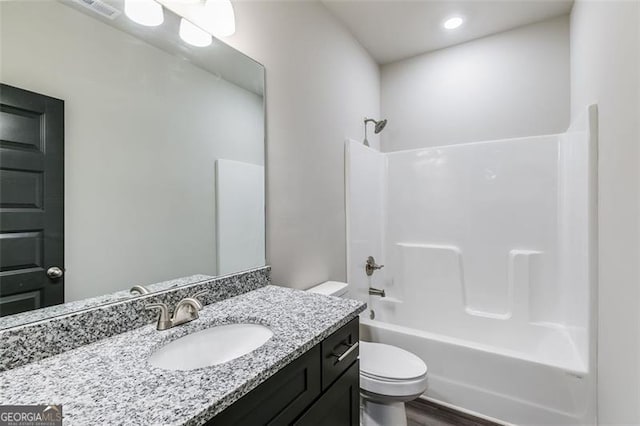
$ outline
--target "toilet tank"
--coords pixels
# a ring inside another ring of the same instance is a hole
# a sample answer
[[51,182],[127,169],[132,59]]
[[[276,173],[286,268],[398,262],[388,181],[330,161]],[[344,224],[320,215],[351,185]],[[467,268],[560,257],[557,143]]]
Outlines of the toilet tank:
[[307,291],[311,292],[330,296],[341,297],[345,296],[348,290],[348,284],[343,282],[333,281],[326,281],[307,290]]

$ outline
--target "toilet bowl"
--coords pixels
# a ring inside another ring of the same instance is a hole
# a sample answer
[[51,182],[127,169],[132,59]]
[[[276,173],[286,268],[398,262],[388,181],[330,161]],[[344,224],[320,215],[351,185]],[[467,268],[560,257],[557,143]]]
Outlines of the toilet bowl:
[[[361,426],[406,426],[405,402],[415,399],[421,395],[427,388],[427,366],[420,358],[408,351],[391,345],[360,341],[360,383],[361,405]],[[309,289],[311,292],[340,297],[346,295],[348,288],[348,284],[333,281],[329,281]]]
[[412,353],[397,347],[380,343],[360,342],[360,390],[362,401],[362,426],[406,426],[405,402],[415,399],[421,395],[427,388],[427,366],[422,360]]

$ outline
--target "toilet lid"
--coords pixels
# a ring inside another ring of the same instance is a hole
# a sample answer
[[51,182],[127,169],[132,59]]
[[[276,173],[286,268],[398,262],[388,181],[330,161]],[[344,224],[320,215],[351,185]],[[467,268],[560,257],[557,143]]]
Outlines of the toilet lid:
[[397,347],[385,344],[360,341],[360,365],[361,373],[366,375],[389,379],[402,380],[417,379],[427,374],[427,366],[420,358],[410,352]]

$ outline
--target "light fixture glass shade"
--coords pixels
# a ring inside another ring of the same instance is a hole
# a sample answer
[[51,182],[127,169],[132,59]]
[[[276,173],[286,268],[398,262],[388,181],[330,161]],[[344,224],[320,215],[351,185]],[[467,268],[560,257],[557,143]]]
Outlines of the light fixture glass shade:
[[452,17],[444,21],[443,26],[446,29],[455,29],[461,26],[464,22],[463,18],[456,16],[457,17]]
[[124,5],[124,12],[127,17],[137,23],[146,26],[158,26],[164,22],[164,15],[162,6],[154,0],[125,0]]
[[200,28],[188,21],[183,18],[180,23],[179,34],[182,39],[187,43],[199,47],[204,47],[210,45],[212,42],[212,36]]
[[220,37],[227,37],[235,33],[235,16],[232,4],[230,0],[207,0],[205,6],[206,11],[209,24],[208,26],[214,35]]

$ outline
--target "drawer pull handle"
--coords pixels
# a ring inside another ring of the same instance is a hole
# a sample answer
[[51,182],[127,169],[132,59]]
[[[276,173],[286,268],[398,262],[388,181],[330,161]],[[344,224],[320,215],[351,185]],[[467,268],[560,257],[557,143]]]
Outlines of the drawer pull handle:
[[348,345],[348,349],[346,350],[341,354],[332,353],[331,355],[335,357],[337,357],[337,362],[341,362],[342,361],[347,357],[355,350],[359,347],[359,342],[356,342],[351,345]]

